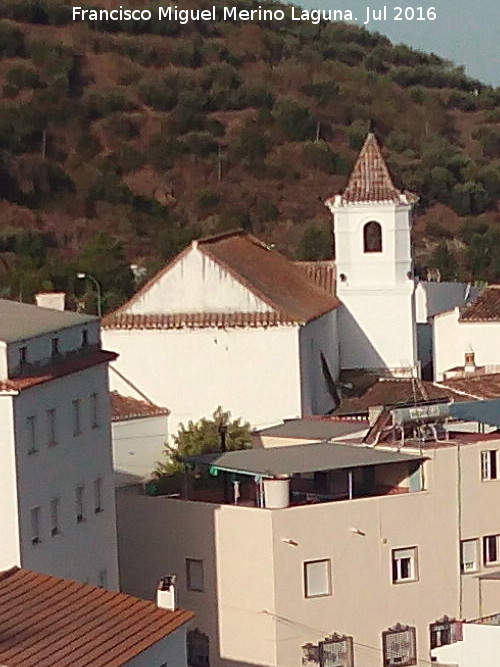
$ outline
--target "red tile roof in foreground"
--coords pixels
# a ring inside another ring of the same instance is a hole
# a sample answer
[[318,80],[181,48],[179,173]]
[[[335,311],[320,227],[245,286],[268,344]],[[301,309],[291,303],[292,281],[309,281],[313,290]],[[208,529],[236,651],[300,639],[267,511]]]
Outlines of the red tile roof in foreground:
[[174,329],[235,328],[270,327],[281,325],[292,325],[296,323],[293,319],[284,317],[279,313],[270,312],[234,313],[189,313],[167,314],[136,314],[119,312],[109,315],[104,323],[104,328],[119,329],[142,329],[149,330]]
[[122,421],[139,418],[162,416],[166,416],[170,414],[170,409],[157,406],[152,403],[145,400],[139,400],[128,396],[126,397],[113,390],[111,393],[112,421]]
[[443,380],[440,384],[454,390],[462,392],[471,398],[477,398],[486,400],[491,399],[500,398],[500,373],[493,373],[489,374],[477,374],[465,375],[459,378],[451,378],[447,380]]
[[14,567],[0,574],[0,664],[9,667],[121,667],[157,642],[163,639],[193,618],[194,613],[183,610],[170,611],[158,608],[154,603],[111,591]]
[[362,396],[343,399],[340,408],[336,411],[336,415],[349,414],[367,414],[371,406],[389,406],[411,402],[419,402],[436,399],[462,401],[467,400],[464,396],[456,392],[450,387],[437,386],[429,381],[405,379],[387,379],[381,378],[366,391]]
[[464,308],[460,314],[460,321],[469,322],[477,322],[500,321],[500,284],[488,287],[481,291],[475,300]]
[[353,170],[350,176],[346,187],[342,195],[342,202],[347,203],[385,202],[404,203],[415,203],[419,198],[412,193],[399,191],[394,185],[379,145],[374,134],[369,133]]
[[[132,299],[103,320],[103,328],[185,328],[273,326],[284,324],[304,324],[338,307],[340,303],[336,297],[319,286],[291,261],[244,230],[236,230],[195,241],[150,281],[144,285]],[[191,249],[196,248],[211,259],[259,299],[272,308],[274,312],[184,313],[154,313],[128,317],[127,308],[134,303],[145,293]]]
[[4,380],[0,380],[0,391],[22,391],[49,381],[64,377],[71,374],[85,370],[94,366],[109,362],[115,360],[118,356],[116,353],[103,350],[93,350],[74,357],[51,363],[45,366],[35,367],[29,374],[25,373],[20,376]]

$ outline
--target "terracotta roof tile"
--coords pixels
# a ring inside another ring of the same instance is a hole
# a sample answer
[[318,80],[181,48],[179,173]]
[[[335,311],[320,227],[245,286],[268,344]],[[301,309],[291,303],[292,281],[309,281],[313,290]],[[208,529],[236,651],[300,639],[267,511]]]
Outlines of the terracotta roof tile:
[[341,198],[344,203],[384,202],[407,203],[415,203],[418,199],[414,194],[407,192],[402,192],[395,187],[375,135],[373,133],[369,133]]
[[183,610],[170,611],[158,608],[154,603],[72,581],[33,572],[15,567],[0,574],[0,664],[11,667],[120,667],[159,641],[163,639],[193,618],[194,613]]
[[123,421],[137,418],[161,416],[170,414],[170,410],[164,407],[160,407],[144,400],[138,400],[129,396],[125,397],[115,391],[111,391],[112,421]]
[[102,324],[104,329],[143,329],[147,330],[162,329],[240,328],[247,327],[271,327],[281,325],[292,325],[296,323],[292,318],[283,316],[279,313],[273,312],[227,313],[188,313],[166,314],[139,314],[116,312],[106,317]]
[[450,388],[450,389],[462,392],[473,398],[477,398],[486,400],[491,399],[500,398],[500,373],[493,373],[491,374],[473,374],[458,378],[452,378],[441,382],[440,384]]
[[103,350],[92,350],[87,353],[52,363],[39,367],[34,367],[31,372],[10,379],[0,380],[0,391],[21,391],[40,384],[72,374],[100,364],[106,363],[115,360],[118,356],[116,353]]
[[294,262],[295,266],[296,266],[305,273],[307,277],[320,287],[329,293],[335,296],[336,294],[336,268],[334,260],[324,260],[322,261],[302,261]]
[[469,322],[475,322],[500,321],[500,284],[494,286],[490,286],[481,291],[475,300],[464,308],[461,312],[460,317],[460,321]]
[[419,402],[438,399],[464,401],[464,396],[454,392],[452,388],[440,387],[429,381],[413,381],[409,379],[380,379],[367,390],[362,396],[343,399],[341,405],[335,414],[367,414],[371,406],[390,406],[414,401]]
[[274,312],[254,312],[240,313],[236,312],[216,313],[199,312],[191,313],[153,313],[130,317],[126,309],[132,304],[174,266],[178,259],[186,254],[188,248],[143,287],[131,300],[103,320],[103,328],[157,328],[161,329],[188,328],[274,326],[285,324],[304,324],[338,307],[340,303],[336,297],[319,286],[291,261],[242,229],[194,241],[192,245],[218,264],[256,296],[272,308]]

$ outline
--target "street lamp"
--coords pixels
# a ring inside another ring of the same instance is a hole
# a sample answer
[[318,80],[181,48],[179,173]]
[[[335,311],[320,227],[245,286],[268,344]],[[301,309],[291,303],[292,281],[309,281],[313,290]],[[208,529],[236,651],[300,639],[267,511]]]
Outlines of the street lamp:
[[96,288],[97,296],[97,307],[98,317],[102,318],[102,296],[100,283],[90,274],[85,272],[77,272],[77,279],[87,279],[91,280],[94,284]]

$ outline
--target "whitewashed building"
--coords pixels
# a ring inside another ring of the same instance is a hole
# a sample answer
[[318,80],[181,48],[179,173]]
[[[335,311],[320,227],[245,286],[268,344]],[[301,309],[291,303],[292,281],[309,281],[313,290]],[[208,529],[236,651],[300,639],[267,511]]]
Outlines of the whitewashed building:
[[500,371],[500,349],[498,343],[500,336],[500,286],[495,285],[484,288],[472,301],[461,308],[457,307],[434,317],[434,370],[436,380],[441,381],[447,374],[450,378],[454,372],[464,371],[464,359],[465,353],[474,353],[474,368],[468,368],[469,372],[494,373]]
[[118,578],[115,509],[111,443],[108,363],[117,356],[101,348],[99,322],[97,318],[0,299],[0,450],[2,459],[0,493],[0,530],[2,537],[0,552],[0,570],[15,565],[54,575],[118,589]]
[[149,282],[128,303],[103,320],[103,339],[106,345],[120,354],[111,376],[112,388],[126,394],[131,382],[154,403],[168,406],[172,413],[170,419],[172,432],[176,432],[179,422],[210,416],[219,405],[256,426],[269,424],[284,416],[295,417],[304,414],[322,414],[334,409],[337,400],[334,384],[339,372],[337,317],[338,300],[307,277],[306,272],[254,237],[241,230],[195,241]]

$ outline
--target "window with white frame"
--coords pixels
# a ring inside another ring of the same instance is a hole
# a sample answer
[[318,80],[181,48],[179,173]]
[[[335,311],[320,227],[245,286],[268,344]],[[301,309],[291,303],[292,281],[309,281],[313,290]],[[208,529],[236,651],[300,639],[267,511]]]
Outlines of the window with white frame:
[[498,479],[498,450],[486,450],[481,452],[481,477],[482,481],[494,480]]
[[50,501],[50,510],[51,532],[51,536],[55,536],[60,533],[59,514],[59,510],[60,500],[57,496]]
[[188,559],[186,561],[186,573],[187,589],[193,591],[204,592],[204,574],[203,561],[199,559]]
[[500,535],[495,535],[483,536],[483,561],[485,565],[489,565],[498,564],[500,561]]
[[39,544],[41,541],[41,532],[40,534],[41,526],[41,510],[39,506],[31,508],[31,538],[32,544]]
[[308,598],[324,596],[328,596],[332,594],[331,575],[331,564],[330,559],[322,559],[320,560],[308,561],[304,563],[304,595]]
[[53,446],[57,444],[56,431],[56,410],[54,408],[46,410],[47,434],[47,442],[48,446]]
[[27,417],[26,422],[26,426],[27,448],[28,454],[32,454],[38,451],[38,447],[36,427],[36,415],[32,415]]
[[409,548],[393,549],[392,552],[392,583],[401,583],[415,581],[418,579],[417,547],[407,547]]
[[479,568],[479,540],[476,538],[470,539],[462,540],[460,544],[460,555],[461,569],[462,573],[470,573],[477,572]]
[[75,494],[75,501],[76,519],[78,523],[85,521],[85,485],[80,485],[76,487]]
[[73,424],[73,433],[75,437],[81,434],[81,403],[80,399],[74,399],[72,402]]
[[98,394],[93,392],[90,396],[90,405],[91,427],[94,428],[98,428],[99,424],[99,411]]
[[102,494],[103,482],[102,478],[98,478],[93,482],[94,498],[94,512],[99,513],[103,511]]

